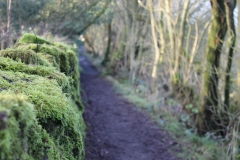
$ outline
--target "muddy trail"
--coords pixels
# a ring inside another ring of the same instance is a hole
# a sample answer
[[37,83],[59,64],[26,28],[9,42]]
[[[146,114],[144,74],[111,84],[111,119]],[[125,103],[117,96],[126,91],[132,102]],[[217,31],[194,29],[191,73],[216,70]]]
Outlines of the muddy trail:
[[150,119],[148,115],[138,109],[132,104],[123,99],[120,95],[116,94],[111,84],[99,76],[100,74],[89,62],[86,57],[80,56],[80,62],[83,69],[81,73],[81,84],[84,91],[83,96],[85,100],[85,109],[84,118],[87,126],[86,135],[86,155],[85,159],[88,160],[180,160],[171,152],[170,154],[171,149],[177,151],[176,143],[168,136],[166,132],[157,125],[154,121]]

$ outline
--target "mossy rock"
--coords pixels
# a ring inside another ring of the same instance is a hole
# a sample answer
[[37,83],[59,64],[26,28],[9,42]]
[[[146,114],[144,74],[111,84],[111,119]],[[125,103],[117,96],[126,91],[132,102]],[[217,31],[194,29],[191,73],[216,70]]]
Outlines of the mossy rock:
[[64,74],[59,72],[53,68],[49,67],[41,66],[26,65],[26,64],[21,62],[17,62],[9,58],[0,57],[0,69],[5,71],[22,72],[28,74],[37,75],[41,76],[46,77],[49,79],[56,79],[58,83],[63,89],[65,92],[69,91],[70,86],[69,81],[69,80]]
[[7,57],[8,57],[16,61],[20,61],[26,64],[36,65],[51,66],[50,63],[45,60],[33,51],[31,50],[15,49],[8,49],[0,51],[0,56]]
[[83,150],[83,138],[82,134],[84,129],[84,125],[83,121],[81,117],[82,113],[78,110],[75,104],[71,102],[61,90],[60,86],[58,84],[54,79],[50,80],[46,78],[40,76],[34,75],[29,75],[24,73],[7,71],[0,71],[0,88],[1,90],[10,91],[14,93],[19,93],[26,96],[30,103],[34,104],[35,113],[39,123],[46,132],[53,138],[53,142],[56,146],[67,159],[73,159],[78,157],[82,157],[84,153]]
[[[55,79],[50,80],[47,78],[35,75],[29,75],[24,73],[8,71],[0,71],[0,88],[6,90],[12,90],[23,94],[30,95],[29,100],[33,102],[36,105],[39,117],[49,118],[50,117],[54,117],[57,119],[61,119],[63,116],[62,112],[65,112],[65,106],[67,106],[68,101],[65,96],[62,92],[61,88]],[[51,111],[48,110],[48,107],[51,107]],[[41,94],[41,93],[45,93],[46,94]],[[58,100],[61,99],[61,101]]]
[[[54,67],[56,67],[59,71],[60,66],[59,68],[59,63],[57,62],[55,57],[47,53],[43,53],[38,51],[36,54],[37,55],[44,61],[47,61],[47,63]],[[34,53],[36,52],[37,48],[40,48],[40,44],[39,47],[37,44],[33,43],[21,43],[19,42],[15,44],[13,48],[15,49],[26,50],[30,50],[34,51]]]
[[35,52],[38,50],[37,54],[43,59],[47,61],[47,62],[51,64],[51,66],[56,67],[56,69],[60,71],[60,56],[59,52],[60,52],[58,48],[54,46],[43,44],[45,45],[39,45],[32,43],[19,43],[15,44],[14,48],[19,49],[27,50],[31,50]]
[[71,86],[71,91],[72,97],[77,104],[78,106],[82,108],[82,104],[80,98],[80,86],[79,79],[80,79],[78,59],[76,53],[68,47],[65,46],[58,43],[59,47],[55,46],[50,46],[45,44],[40,47],[40,52],[43,53],[45,53],[54,56],[57,63],[60,64],[59,67],[60,71],[64,73],[73,79]]
[[67,53],[63,50],[55,46],[52,46],[44,44],[43,46],[42,44],[39,50],[41,53],[45,53],[51,55],[56,58],[55,59],[56,63],[60,65],[58,67],[60,71],[65,73],[67,75],[69,73],[70,69],[68,57]]
[[[31,136],[36,137],[29,132],[34,125],[38,125],[37,123],[33,105],[26,101],[26,99],[21,95],[16,95],[13,93],[8,93],[2,92],[0,95],[0,135],[1,139],[0,148],[1,152],[0,153],[0,159],[34,159],[33,155],[29,154],[30,150],[34,148],[31,142]],[[38,147],[43,148],[43,144],[39,144]],[[34,139],[37,141],[34,143],[38,143],[39,139]]]
[[62,45],[62,47],[58,47],[53,45],[44,44],[37,46],[36,44],[32,43],[18,43],[20,44],[16,44],[15,47],[16,48],[28,50],[30,49],[31,50],[36,51],[38,46],[38,54],[42,56],[43,58],[48,60],[48,63],[52,63],[50,64],[55,67],[60,71],[65,73],[65,74],[69,73],[70,69],[70,68],[67,51]]
[[52,45],[52,43],[40,37],[33,34],[25,33],[22,37],[18,42],[23,43],[28,43],[43,44],[47,44]]
[[82,105],[80,101],[80,89],[79,91],[80,86],[79,79],[80,78],[79,71],[80,73],[79,68],[78,59],[76,53],[72,50],[69,49],[69,48],[62,45],[61,48],[54,46],[50,46],[45,44],[40,47],[40,52],[43,53],[45,53],[54,56],[57,63],[60,64],[59,67],[60,72],[62,72],[73,79],[71,86],[71,91],[72,97],[80,108],[82,108]]
[[[0,153],[0,159],[3,160],[8,159],[6,160],[26,159],[30,160],[39,159],[43,159],[44,155],[44,147],[49,144],[51,147],[48,152],[49,152],[47,156],[51,159],[60,158],[59,151],[48,134],[42,129],[41,125],[39,125],[36,117],[34,109],[34,105],[28,102],[25,96],[11,92],[1,92],[0,95],[0,136],[1,140],[0,147],[1,152]],[[46,145],[43,140],[49,141]]]
[[[1,120],[1,115],[5,116],[4,123],[0,123],[0,141],[4,143],[0,143],[0,159],[44,159],[45,156],[51,159],[83,159],[84,155],[84,133],[85,125],[82,116],[82,105],[80,97],[80,84],[78,60],[75,51],[66,45],[49,43],[43,39],[38,39],[36,46],[33,35],[25,34],[17,44],[12,48],[0,52],[0,122]],[[10,145],[14,143],[18,145]]]
[[[79,76],[80,78],[79,71],[79,67],[77,55],[72,48],[65,45],[61,43],[57,43],[53,45],[49,45],[45,44],[39,46],[39,50],[38,54],[42,55],[44,58],[48,60],[48,62],[52,64],[52,66],[56,67],[56,69],[65,74],[72,79],[71,88],[71,93],[72,97],[76,103],[80,108],[83,108],[82,105],[80,98],[80,89]],[[15,48],[36,50],[36,44],[31,43],[27,44],[25,43],[15,44]]]

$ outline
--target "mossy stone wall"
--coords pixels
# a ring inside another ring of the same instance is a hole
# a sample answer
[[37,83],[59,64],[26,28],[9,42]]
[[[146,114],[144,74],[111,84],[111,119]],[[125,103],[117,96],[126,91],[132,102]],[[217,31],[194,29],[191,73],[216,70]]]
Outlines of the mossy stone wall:
[[11,160],[22,159],[42,159],[46,158],[54,160],[57,159],[83,159],[84,155],[84,133],[85,125],[82,116],[83,108],[80,97],[79,66],[76,52],[69,47],[63,44],[55,44],[30,34],[25,34],[13,48],[0,51],[0,143],[0,159],[3,160],[7,159]]

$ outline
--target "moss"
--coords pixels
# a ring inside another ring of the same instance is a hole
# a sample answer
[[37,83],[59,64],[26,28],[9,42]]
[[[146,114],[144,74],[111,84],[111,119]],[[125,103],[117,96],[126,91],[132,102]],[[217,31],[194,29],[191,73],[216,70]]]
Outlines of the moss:
[[4,50],[0,51],[0,56],[7,57],[11,58],[16,61],[20,61],[26,64],[38,65],[51,66],[50,63],[45,60],[33,51],[31,50],[15,49],[6,49],[8,50]]
[[[0,122],[1,120],[1,115],[6,113],[7,117],[6,124],[8,126],[1,129],[2,123],[0,123],[0,140],[5,143],[0,143],[0,159],[44,159],[44,155],[51,159],[83,159],[84,155],[84,146],[83,142],[85,125],[82,118],[82,112],[78,106],[82,106],[80,98],[80,88],[78,60],[74,51],[66,45],[49,43],[43,39],[36,45],[32,35],[25,35],[13,48],[1,52],[0,56],[7,56],[5,57],[0,57]],[[24,96],[20,102],[18,99]],[[38,53],[35,52],[38,46]],[[3,103],[1,102],[1,96]],[[10,145],[14,143],[15,145]]]
[[[52,66],[57,68],[57,70],[60,70],[60,58],[59,49],[53,46],[49,45],[39,45],[32,43],[19,43],[15,44],[14,48],[26,50],[31,50],[36,51],[38,47],[38,53],[37,53],[41,58],[45,60],[52,65]],[[51,48],[53,47],[54,49]]]
[[28,43],[43,44],[47,44],[52,45],[52,43],[38,36],[36,36],[33,34],[25,33],[19,41],[21,43]]
[[[43,58],[48,60],[49,63],[52,63],[50,64],[58,69],[58,70],[67,74],[69,72],[70,68],[68,59],[68,55],[66,51],[66,48],[60,47],[59,47],[52,45],[43,44],[38,46],[38,54],[40,54]],[[21,49],[30,49],[34,51],[37,49],[37,45],[32,43],[28,44],[27,44],[22,43],[18,44],[14,47]]]
[[[71,77],[73,81],[71,81],[71,93],[72,97],[77,104],[80,108],[83,108],[81,103],[80,96],[80,92],[79,87],[80,89],[79,77],[80,79],[79,70],[79,66],[77,57],[75,52],[71,48],[61,44],[60,42],[57,46],[50,45],[44,44],[39,47],[39,52],[54,57],[53,61],[57,63],[59,65],[54,65],[53,63],[53,66],[55,66],[62,72],[66,74],[66,76],[67,76]],[[33,47],[30,43],[29,45]]]
[[73,78],[73,82],[71,86],[71,89],[72,97],[77,105],[83,109],[83,106],[81,102],[80,95],[80,85],[79,81],[80,77],[79,65],[76,54],[71,50],[68,50],[66,53],[68,54],[70,67],[70,71],[67,75]]
[[[79,68],[78,59],[75,51],[70,47],[64,44],[60,43],[55,43],[54,45],[50,45],[44,44],[39,46],[39,52],[38,54],[42,55],[44,58],[48,60],[48,62],[52,64],[52,66],[56,67],[59,71],[64,73],[71,79],[72,79],[70,86],[71,90],[71,95],[77,105],[83,110],[83,106],[80,99],[80,93],[79,72]],[[36,44],[30,43],[28,44],[24,43],[20,43],[15,45],[15,48],[26,49],[36,50]]]
[[46,53],[53,56],[54,57],[55,57],[56,62],[60,65],[58,66],[60,71],[66,73],[66,74],[68,73],[70,68],[67,54],[65,53],[67,52],[63,52],[65,51],[55,46],[53,46],[45,45],[45,44],[40,47],[40,52],[45,53]]
[[[47,53],[43,53],[38,51],[37,55],[43,60],[48,62],[46,63],[52,64],[50,65],[59,69],[59,65],[56,61],[55,57],[51,55],[50,55]],[[19,42],[15,44],[13,48],[16,49],[27,50],[31,50],[35,52],[36,51],[39,46],[39,49],[41,45],[37,46],[37,44],[31,43],[21,43]]]
[[68,78],[63,74],[55,70],[54,68],[42,66],[33,66],[27,65],[21,62],[16,62],[9,58],[0,57],[0,68],[1,70],[19,72],[23,72],[28,74],[32,74],[41,76],[46,77],[49,79],[56,79],[58,83],[64,90],[68,90],[69,87],[70,89]]
[[79,110],[73,109],[77,107],[74,103],[70,103],[70,100],[61,91],[61,89],[58,84],[54,79],[50,81],[46,78],[34,75],[29,75],[24,73],[7,71],[0,71],[0,75],[3,75],[0,78],[0,88],[3,90],[10,91],[14,93],[20,93],[27,96],[29,101],[33,104],[36,111],[36,116],[38,119],[39,123],[53,139],[53,142],[56,146],[61,152],[62,156],[69,160],[74,158],[72,154],[73,151],[76,152],[75,158],[83,156],[83,140],[82,133],[84,125],[81,117],[81,113]]
[[[63,116],[62,112],[65,112],[65,106],[67,106],[68,101],[58,85],[58,84],[55,79],[50,80],[46,78],[39,76],[33,75],[29,75],[24,73],[8,71],[0,71],[0,88],[7,90],[12,90],[16,92],[28,95],[30,101],[32,102],[36,105],[39,117],[49,118],[50,117],[55,117],[55,119],[61,119]],[[48,107],[51,107],[51,111],[48,110]],[[40,94],[44,92],[46,94]],[[61,101],[58,100],[61,99]]]
[[[41,159],[44,155],[43,150],[44,152],[44,144],[41,140],[44,138],[51,142],[52,141],[49,136],[44,131],[38,123],[36,117],[33,105],[27,101],[25,96],[19,94],[15,94],[11,92],[2,92],[0,95],[0,119],[1,123],[0,134],[1,141],[0,146],[0,159],[6,159],[10,160],[21,159]],[[51,151],[57,153],[54,145]]]
[[79,66],[77,57],[74,51],[69,49],[68,47],[62,46],[59,48],[55,46],[52,46],[46,45],[45,44],[40,47],[40,52],[48,54],[54,56],[57,63],[60,64],[59,67],[60,71],[66,74],[66,76],[68,76],[72,78],[71,84],[71,93],[72,97],[76,103],[80,108],[83,108],[81,103],[80,96],[80,85],[79,78],[80,80],[79,69],[78,65]]

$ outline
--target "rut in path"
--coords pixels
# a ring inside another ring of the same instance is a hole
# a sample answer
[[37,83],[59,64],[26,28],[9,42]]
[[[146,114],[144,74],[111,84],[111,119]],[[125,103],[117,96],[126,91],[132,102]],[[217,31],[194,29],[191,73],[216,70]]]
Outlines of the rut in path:
[[140,111],[138,109],[115,93],[111,84],[98,76],[99,74],[95,68],[87,61],[85,57],[80,57],[81,64],[83,69],[81,76],[81,83],[82,87],[85,92],[85,98],[87,98],[87,102],[85,110],[84,117],[87,127],[86,142],[86,160],[178,160],[178,158],[169,152],[172,148],[176,148],[177,143],[172,141],[164,130],[160,129],[158,125],[151,120],[147,115]]

